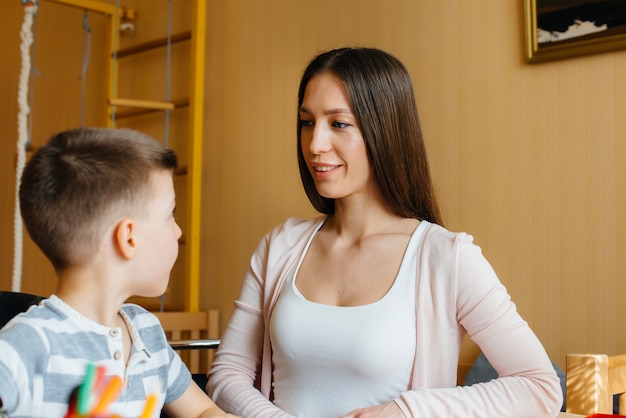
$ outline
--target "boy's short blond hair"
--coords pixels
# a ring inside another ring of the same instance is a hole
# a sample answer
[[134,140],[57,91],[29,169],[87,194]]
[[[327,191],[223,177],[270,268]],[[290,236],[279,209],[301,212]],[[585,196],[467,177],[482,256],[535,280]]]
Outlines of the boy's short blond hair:
[[80,128],[58,133],[36,152],[24,169],[19,192],[20,207],[25,226],[32,238],[58,271],[72,265],[81,264],[94,254],[104,228],[117,217],[130,216],[140,213],[145,207],[145,203],[152,194],[151,174],[159,169],[173,171],[178,166],[175,152],[147,135],[130,129]]

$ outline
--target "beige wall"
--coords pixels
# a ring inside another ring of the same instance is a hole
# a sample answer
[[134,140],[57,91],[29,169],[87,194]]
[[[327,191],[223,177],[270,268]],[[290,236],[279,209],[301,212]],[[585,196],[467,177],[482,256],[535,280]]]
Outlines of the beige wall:
[[[533,65],[523,62],[523,1],[348,0],[344,1],[256,0],[209,0],[208,18],[203,217],[202,308],[219,308],[226,323],[250,256],[263,233],[288,216],[314,216],[299,183],[295,154],[296,90],[301,72],[309,59],[320,50],[347,45],[377,46],[397,55],[411,71],[436,183],[449,229],[471,232],[508,288],[521,313],[543,341],[550,356],[563,367],[566,352],[626,352],[626,340],[619,320],[626,312],[620,298],[625,292],[625,225],[621,215],[625,208],[626,146],[626,51]],[[9,6],[14,15],[2,14],[2,49],[10,58],[0,70],[3,96],[0,107],[2,194],[0,288],[8,288],[11,271],[14,138],[18,32],[21,19],[20,7]],[[80,55],[80,42],[74,48]]]

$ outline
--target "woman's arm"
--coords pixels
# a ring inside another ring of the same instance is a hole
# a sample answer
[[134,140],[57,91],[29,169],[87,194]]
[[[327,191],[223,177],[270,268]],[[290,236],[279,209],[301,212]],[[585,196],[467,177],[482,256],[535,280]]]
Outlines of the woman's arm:
[[268,244],[268,236],[261,243],[253,256],[248,270],[244,277],[241,292],[228,326],[222,338],[209,375],[207,390],[212,399],[223,409],[232,413],[247,417],[291,417],[278,408],[257,389],[254,382],[258,381],[262,359],[265,330],[263,306],[264,284],[266,271]]
[[[537,337],[518,313],[506,290],[477,246],[473,244],[470,236],[461,233],[454,242],[454,264],[455,302],[458,322],[478,345],[500,376],[490,382],[464,387],[416,390],[404,393],[396,401],[407,416],[452,417],[555,417],[562,405],[562,392],[559,379],[544,348]],[[414,367],[430,367],[426,364],[418,364]]]

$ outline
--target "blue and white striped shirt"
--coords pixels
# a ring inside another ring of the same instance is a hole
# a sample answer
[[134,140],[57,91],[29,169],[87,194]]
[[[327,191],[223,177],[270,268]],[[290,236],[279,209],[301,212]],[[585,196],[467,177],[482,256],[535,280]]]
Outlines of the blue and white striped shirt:
[[66,412],[71,392],[83,381],[88,363],[105,366],[106,376],[119,375],[124,383],[122,391],[116,401],[110,405],[109,412],[127,418],[141,416],[147,396],[151,393],[159,393],[156,411],[160,410],[163,404],[174,401],[184,393],[191,381],[191,374],[180,358],[171,348],[157,318],[146,310],[136,305],[126,304],[122,306],[121,313],[130,331],[132,343],[131,353],[127,367],[123,355],[122,334],[120,328],[103,326],[83,316],[54,295],[10,321],[0,332],[0,398],[2,402],[1,411],[12,418],[63,417]]

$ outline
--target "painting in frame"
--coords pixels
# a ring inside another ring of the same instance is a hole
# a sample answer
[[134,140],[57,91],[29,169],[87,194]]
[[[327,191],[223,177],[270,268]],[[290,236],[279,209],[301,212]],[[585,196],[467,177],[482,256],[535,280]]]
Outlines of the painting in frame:
[[526,60],[533,63],[592,54],[626,48],[626,0],[524,0],[525,16],[526,48]]

